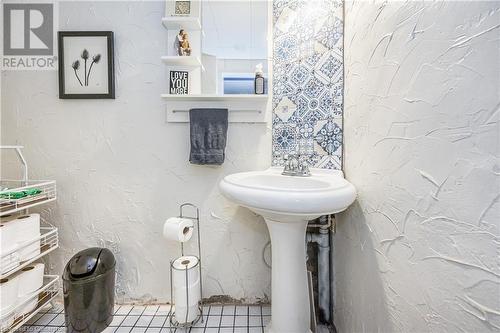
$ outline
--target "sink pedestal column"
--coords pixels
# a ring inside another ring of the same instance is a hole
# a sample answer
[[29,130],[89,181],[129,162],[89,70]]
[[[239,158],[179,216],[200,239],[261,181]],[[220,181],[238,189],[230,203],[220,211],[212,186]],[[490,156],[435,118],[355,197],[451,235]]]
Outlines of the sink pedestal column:
[[298,220],[295,222],[282,222],[266,219],[266,223],[270,232],[272,252],[272,277],[271,322],[265,332],[274,333],[310,333],[310,310],[306,264],[306,253],[305,242],[306,230],[308,221]]

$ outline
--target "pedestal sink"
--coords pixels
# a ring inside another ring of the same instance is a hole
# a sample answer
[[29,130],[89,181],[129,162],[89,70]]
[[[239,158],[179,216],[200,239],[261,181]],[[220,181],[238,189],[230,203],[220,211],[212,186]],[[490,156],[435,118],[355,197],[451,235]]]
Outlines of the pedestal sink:
[[220,189],[224,196],[238,204],[248,208],[264,217],[270,233],[272,250],[272,319],[266,331],[270,333],[310,333],[310,318],[308,288],[306,266],[305,236],[308,221],[324,215],[331,214],[343,211],[355,200],[356,194],[354,186],[344,179],[342,172],[337,170],[311,169],[311,176],[307,177],[289,176],[281,176],[282,168],[273,167],[263,171],[238,173],[227,176],[219,183]]

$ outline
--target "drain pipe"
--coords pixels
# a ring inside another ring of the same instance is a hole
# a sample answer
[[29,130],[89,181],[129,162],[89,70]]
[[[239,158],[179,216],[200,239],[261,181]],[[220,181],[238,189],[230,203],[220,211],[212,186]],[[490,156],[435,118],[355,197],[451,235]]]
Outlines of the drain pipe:
[[313,242],[318,245],[318,256],[317,260],[318,280],[318,302],[320,322],[331,324],[332,323],[331,290],[331,283],[332,281],[330,269],[331,268],[330,261],[330,241],[331,243],[330,234],[334,221],[332,223],[332,215],[320,217],[318,224],[309,224],[308,227],[318,228],[318,232],[307,232],[306,236],[306,240],[308,243]]

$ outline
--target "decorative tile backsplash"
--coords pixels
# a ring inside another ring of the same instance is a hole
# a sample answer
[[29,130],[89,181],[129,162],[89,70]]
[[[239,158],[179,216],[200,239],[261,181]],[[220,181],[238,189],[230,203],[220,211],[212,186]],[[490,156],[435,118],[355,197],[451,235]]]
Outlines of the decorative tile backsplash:
[[339,0],[273,0],[273,11],[274,57],[273,64],[273,165],[282,165],[284,154],[300,154],[314,167],[337,169],[342,168],[342,129],[343,93],[343,2]]

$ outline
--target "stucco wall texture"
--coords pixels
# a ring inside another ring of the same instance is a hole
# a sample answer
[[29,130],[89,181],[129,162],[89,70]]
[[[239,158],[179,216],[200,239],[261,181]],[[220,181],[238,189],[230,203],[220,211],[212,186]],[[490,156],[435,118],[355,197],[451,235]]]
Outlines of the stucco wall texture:
[[346,2],[345,23],[345,169],[346,177],[359,189],[358,201],[345,213],[340,215],[335,239],[336,301],[335,321],[339,332],[487,332],[500,330],[500,284],[499,247],[500,243],[499,166],[500,2]]
[[[218,182],[227,174],[244,171],[265,169],[271,165],[271,124],[230,123],[225,164],[219,168],[189,165],[189,123],[166,123],[166,102],[159,97],[168,89],[168,74],[160,59],[167,49],[167,32],[161,23],[165,5],[164,1],[111,1],[82,2],[60,1],[59,30],[113,30],[115,35],[116,100],[58,100],[57,71],[7,71],[2,73],[2,144],[23,144],[33,179],[57,179],[58,196],[57,205],[45,206],[43,214],[47,221],[59,227],[60,248],[49,255],[50,273],[61,274],[66,261],[79,250],[93,246],[110,247],[117,259],[117,293],[119,301],[160,302],[170,299],[169,260],[180,255],[179,245],[162,238],[162,226],[167,217],[179,215],[178,206],[185,201],[200,206],[203,258],[204,296],[226,295],[249,302],[265,299],[270,295],[270,270],[262,261],[262,250],[270,238],[261,217],[224,199],[218,190]],[[14,155],[4,155],[2,177],[7,177],[17,164]]]

